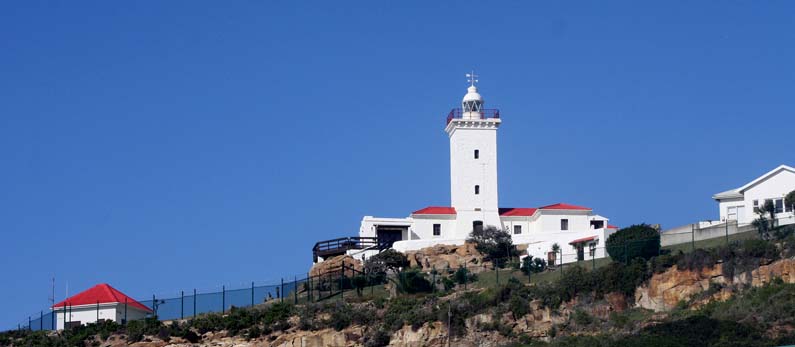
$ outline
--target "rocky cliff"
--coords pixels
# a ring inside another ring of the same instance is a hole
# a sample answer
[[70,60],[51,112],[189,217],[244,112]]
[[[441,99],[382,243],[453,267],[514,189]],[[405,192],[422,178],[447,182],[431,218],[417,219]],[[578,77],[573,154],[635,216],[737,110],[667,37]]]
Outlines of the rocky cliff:
[[711,267],[694,270],[681,270],[675,265],[664,272],[655,275],[644,285],[636,289],[635,298],[637,307],[659,311],[671,310],[681,303],[688,303],[692,306],[698,307],[712,300],[725,300],[737,291],[750,287],[758,287],[771,282],[775,278],[780,278],[786,283],[795,283],[795,259],[790,258],[780,260],[764,265],[752,270],[734,274],[730,277],[725,277],[724,264],[720,263]]

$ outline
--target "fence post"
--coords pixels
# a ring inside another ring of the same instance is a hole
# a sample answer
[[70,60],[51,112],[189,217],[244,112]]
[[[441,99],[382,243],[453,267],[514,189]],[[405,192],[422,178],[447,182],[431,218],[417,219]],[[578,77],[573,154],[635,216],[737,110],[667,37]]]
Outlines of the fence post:
[[[469,277],[468,270],[468,268],[467,267],[463,267],[464,281],[464,289],[467,290],[467,285]],[[465,264],[466,266],[466,261]]]
[[252,280],[251,285],[251,306],[254,306],[254,283]]
[[298,300],[298,287],[297,276],[294,275],[294,304],[296,304],[297,306]]
[[32,323],[31,316],[29,316],[28,319],[28,330],[31,331],[32,331]]
[[38,330],[42,331],[44,330],[43,327],[43,311],[40,311],[40,329]]
[[179,319],[184,319],[184,291],[185,290],[181,291],[181,318]]
[[494,267],[496,275],[496,285],[499,286],[499,268],[495,261]]
[[51,319],[51,326],[50,326],[52,330],[57,330],[56,327],[56,316],[57,314],[55,310],[54,310],[50,313]]
[[128,300],[125,296],[124,314],[124,322],[125,326],[127,322],[127,312],[128,304]]
[[312,293],[312,278],[309,272],[307,274],[307,298],[309,303],[313,302]]
[[280,278],[281,282],[279,290],[277,292],[277,297],[279,298],[280,302],[283,302],[283,296],[284,282],[283,278]]
[[222,285],[222,314],[225,313],[225,285]]
[[695,242],[694,238],[695,228],[695,224],[691,224],[691,251],[693,251],[695,250],[695,246],[694,243]]
[[729,220],[727,220],[726,223],[725,227],[726,241],[726,245],[728,248],[729,242]]
[[343,300],[344,302],[344,292],[343,281],[345,274],[345,263],[343,259],[342,266],[342,270],[340,276],[339,282],[340,296],[340,300]]
[[[595,245],[592,253],[591,251],[592,261],[592,270],[595,270],[595,256],[596,250]],[[590,253],[590,248],[589,251]]]
[[96,320],[98,323],[99,319],[99,308],[100,304],[98,299],[97,301],[96,306]]

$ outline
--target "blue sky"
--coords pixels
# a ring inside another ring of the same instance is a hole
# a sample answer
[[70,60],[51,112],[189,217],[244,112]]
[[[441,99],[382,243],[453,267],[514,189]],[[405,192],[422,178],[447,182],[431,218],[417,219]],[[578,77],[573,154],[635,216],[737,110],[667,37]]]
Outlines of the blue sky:
[[738,1],[592,2],[346,2],[244,1],[98,2],[7,1],[0,4],[0,196],[1,265],[5,280],[0,288],[0,328],[10,328],[48,305],[51,277],[56,276],[56,298],[63,299],[67,281],[71,294],[104,281],[135,297],[174,296],[181,290],[211,290],[270,282],[308,270],[312,246],[316,240],[356,235],[362,215],[401,216],[428,205],[449,205],[448,139],[443,130],[445,114],[459,103],[466,89],[465,72],[477,68],[488,107],[499,107],[504,122],[499,134],[500,200],[504,207],[531,207],[560,202],[590,206],[619,226],[648,221],[670,227],[718,216],[711,194],[738,186],[782,163],[795,164],[792,140],[795,80],[795,3]]

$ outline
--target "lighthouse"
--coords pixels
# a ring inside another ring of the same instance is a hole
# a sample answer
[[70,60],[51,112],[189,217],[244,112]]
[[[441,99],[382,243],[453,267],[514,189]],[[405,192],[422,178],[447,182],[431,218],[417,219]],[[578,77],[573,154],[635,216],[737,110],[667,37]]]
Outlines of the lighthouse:
[[456,238],[465,238],[473,230],[487,226],[493,226],[502,229],[502,224],[499,216],[497,158],[497,131],[501,123],[498,110],[486,109],[484,100],[477,88],[477,76],[473,73],[467,75],[470,84],[459,108],[453,109],[448,116],[445,130],[449,136],[450,146],[450,167],[451,205],[457,213]]
[[[450,154],[450,206],[428,206],[414,211],[405,217],[382,217],[366,215],[362,218],[358,236],[330,239],[317,242],[312,249],[313,260],[317,262],[345,254],[361,259],[369,257],[389,248],[402,252],[414,251],[438,245],[463,245],[473,231],[492,226],[509,233],[514,244],[524,246],[523,254],[545,259],[554,264],[606,257],[604,242],[618,227],[608,224],[609,219],[595,213],[592,208],[560,202],[536,207],[499,207],[497,160],[497,132],[502,122],[499,110],[486,108],[484,97],[479,93],[477,76],[473,72],[468,75],[468,86],[460,106],[451,110],[447,115],[444,129],[449,138]],[[513,192],[514,194],[532,196],[531,192]],[[552,252],[555,244],[564,253]]]

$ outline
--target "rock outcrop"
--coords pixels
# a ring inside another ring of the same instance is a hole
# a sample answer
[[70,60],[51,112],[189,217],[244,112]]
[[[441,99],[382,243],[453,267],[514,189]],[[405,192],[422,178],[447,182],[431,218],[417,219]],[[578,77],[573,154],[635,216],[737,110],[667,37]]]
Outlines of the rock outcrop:
[[691,306],[700,306],[712,300],[726,300],[737,290],[751,286],[758,287],[770,282],[775,278],[780,278],[787,283],[795,283],[795,259],[782,259],[769,264],[760,266],[754,270],[740,273],[728,278],[723,275],[723,264],[717,264],[713,267],[696,270],[679,270],[676,265],[662,273],[656,274],[644,285],[636,289],[635,296],[636,306],[657,311],[667,311],[673,309],[681,302],[689,302],[695,300]]
[[342,267],[343,262],[346,268],[345,275],[348,276],[354,276],[356,272],[350,269],[352,268],[360,273],[363,269],[363,265],[361,261],[349,255],[340,255],[326,260],[322,262],[314,264],[310,270],[310,276],[316,276],[333,273],[338,274]]
[[466,243],[463,245],[437,245],[425,248],[415,251],[408,251],[406,254],[411,267],[420,267],[424,271],[429,271],[435,269],[440,271],[449,268],[454,270],[462,266],[466,266],[473,272],[480,272],[491,268],[491,263],[484,260],[484,256],[475,247],[475,243]]

